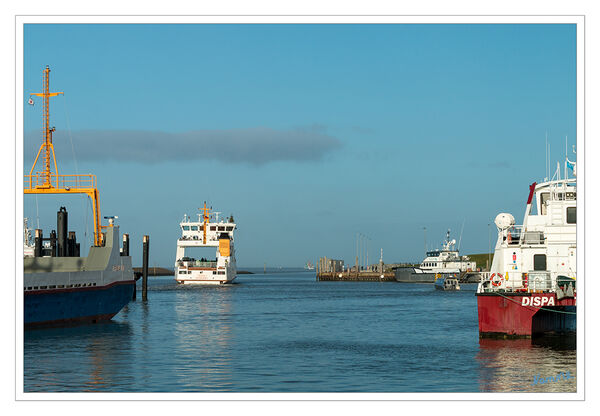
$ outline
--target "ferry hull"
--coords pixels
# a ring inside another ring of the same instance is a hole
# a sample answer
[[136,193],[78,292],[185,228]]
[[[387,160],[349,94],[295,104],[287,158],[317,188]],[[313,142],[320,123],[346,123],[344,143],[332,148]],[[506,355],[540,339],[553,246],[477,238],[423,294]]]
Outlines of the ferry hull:
[[454,273],[417,273],[414,268],[400,268],[395,270],[395,281],[402,283],[434,283],[436,279],[436,275],[446,277],[454,277]]
[[506,293],[477,293],[479,329],[480,337],[528,337],[545,334],[566,334],[576,332],[576,298],[568,298],[557,300],[555,293],[536,294],[532,293]]
[[180,279],[176,279],[176,280],[178,284],[195,285],[220,285],[232,283],[235,279],[235,277],[229,280],[208,280],[192,279],[188,280]]
[[406,283],[433,283],[435,280],[435,273],[416,273],[413,268],[404,268],[402,269],[396,269],[395,274],[395,278],[397,282]]
[[119,281],[103,287],[93,287],[73,289],[66,289],[31,291],[27,291],[24,296],[24,323],[26,328],[83,323],[89,323],[109,320],[121,310],[132,298],[135,285],[135,280],[129,281]]

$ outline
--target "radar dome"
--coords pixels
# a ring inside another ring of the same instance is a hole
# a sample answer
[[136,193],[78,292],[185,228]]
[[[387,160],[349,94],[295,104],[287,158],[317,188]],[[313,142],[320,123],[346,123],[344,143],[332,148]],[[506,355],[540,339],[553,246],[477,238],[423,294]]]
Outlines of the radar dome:
[[503,230],[507,229],[515,224],[515,220],[513,216],[511,214],[507,213],[499,213],[495,219],[495,223],[498,228],[502,230]]

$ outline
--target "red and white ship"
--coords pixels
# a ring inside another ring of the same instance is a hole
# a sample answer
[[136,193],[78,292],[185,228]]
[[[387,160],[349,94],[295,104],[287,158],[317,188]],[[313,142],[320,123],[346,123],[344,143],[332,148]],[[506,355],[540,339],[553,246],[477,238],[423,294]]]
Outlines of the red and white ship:
[[[480,337],[496,336],[507,337],[528,337],[549,333],[562,334],[576,332],[576,207],[577,195],[575,178],[568,178],[568,167],[576,174],[576,163],[566,159],[563,178],[561,179],[560,164],[551,180],[531,185],[522,226],[515,225],[515,219],[511,214],[501,213],[495,218],[498,234],[492,265],[489,272],[484,274],[477,290],[478,319]],[[534,201],[536,206],[533,213],[532,208]]]

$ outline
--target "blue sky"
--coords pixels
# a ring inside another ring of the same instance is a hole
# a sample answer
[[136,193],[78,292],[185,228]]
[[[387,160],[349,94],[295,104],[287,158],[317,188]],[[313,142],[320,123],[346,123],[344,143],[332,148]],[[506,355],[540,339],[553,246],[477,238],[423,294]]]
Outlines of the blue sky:
[[[423,227],[427,227],[427,246],[438,248],[449,227],[457,241],[464,221],[461,249],[464,254],[488,251],[488,223],[500,212],[510,212],[521,222],[529,184],[544,178],[546,132],[549,138],[552,164],[564,160],[566,135],[571,148],[576,136],[576,25],[419,25],[312,25],[144,25],[28,25],[24,29],[24,169],[27,173],[42,139],[41,101],[32,106],[25,104],[30,92],[40,92],[43,67],[51,66],[51,90],[66,93],[51,100],[51,125],[56,126],[55,143],[60,173],[94,173],[98,177],[102,215],[118,215],[122,231],[131,234],[135,264],[141,263],[141,237],[151,235],[151,263],[172,267],[182,214],[194,214],[204,201],[225,215],[234,214],[239,229],[235,239],[239,266],[300,266],[323,255],[354,263],[357,232],[369,236],[369,260],[378,259],[382,247],[385,262],[421,261],[424,249]],[[37,197],[25,197],[25,216],[46,230],[54,229],[57,209],[66,204],[81,242],[88,223],[87,245],[91,244],[91,215],[83,197]]]

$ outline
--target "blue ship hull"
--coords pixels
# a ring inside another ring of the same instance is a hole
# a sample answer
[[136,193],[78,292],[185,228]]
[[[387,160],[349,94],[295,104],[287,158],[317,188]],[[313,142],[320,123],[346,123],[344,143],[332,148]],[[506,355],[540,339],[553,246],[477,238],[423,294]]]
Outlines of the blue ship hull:
[[26,292],[24,298],[24,319],[25,327],[46,326],[70,324],[108,320],[118,313],[132,298],[135,285],[135,281],[121,281],[102,287],[94,287],[71,289],[63,289]]

